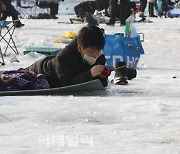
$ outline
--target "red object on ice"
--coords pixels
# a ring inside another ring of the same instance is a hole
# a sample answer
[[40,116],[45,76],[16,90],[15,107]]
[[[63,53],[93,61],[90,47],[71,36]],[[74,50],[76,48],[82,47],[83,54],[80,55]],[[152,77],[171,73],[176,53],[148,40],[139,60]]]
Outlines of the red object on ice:
[[109,67],[108,66],[104,66],[104,71],[103,69],[102,75],[103,75],[107,77],[109,76],[111,71]]

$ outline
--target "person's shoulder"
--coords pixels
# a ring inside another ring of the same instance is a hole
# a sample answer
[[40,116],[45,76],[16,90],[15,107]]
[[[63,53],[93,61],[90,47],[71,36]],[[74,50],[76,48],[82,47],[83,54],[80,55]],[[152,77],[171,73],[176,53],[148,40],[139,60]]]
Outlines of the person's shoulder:
[[77,38],[75,38],[69,42],[65,47],[65,49],[73,51],[71,50],[77,50]]
[[75,37],[69,44],[65,46],[65,48],[56,56],[61,56],[62,57],[66,56],[67,57],[69,55],[76,54],[77,52],[77,40]]

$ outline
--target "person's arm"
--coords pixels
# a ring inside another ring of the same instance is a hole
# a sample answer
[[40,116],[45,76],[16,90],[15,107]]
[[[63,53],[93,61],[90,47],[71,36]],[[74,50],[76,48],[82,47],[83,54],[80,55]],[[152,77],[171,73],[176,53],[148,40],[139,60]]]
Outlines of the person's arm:
[[[101,56],[100,55],[96,61],[95,65],[103,65],[104,66],[106,62],[106,59],[103,53]],[[108,77],[104,77],[106,78],[102,77],[98,76],[99,77],[95,77],[100,80],[103,86],[106,87],[108,84]]]
[[72,64],[71,63],[71,62],[64,58],[66,56],[60,57],[56,56],[54,60],[55,60],[54,64],[55,72],[59,80],[59,84],[63,86],[65,86],[77,84],[90,81],[94,79],[93,78],[91,74],[91,71],[89,70],[81,72],[75,72],[78,70],[76,70],[74,65]]
[[[103,65],[105,64],[106,60],[103,54],[97,60],[95,66],[93,66],[93,67],[85,63],[79,62],[81,60],[73,61],[73,59],[69,56],[68,56],[65,54],[61,55],[54,58],[54,62],[53,62],[55,74],[56,74],[59,80],[59,83],[56,83],[62,86],[65,86],[77,84],[90,81],[95,79],[99,79],[103,85],[103,86],[107,86],[107,77],[100,77],[102,72],[104,68]],[[63,53],[62,50],[61,53]],[[86,67],[85,68],[85,69],[82,68]],[[96,67],[97,69],[94,68]],[[89,66],[89,70],[88,68]]]

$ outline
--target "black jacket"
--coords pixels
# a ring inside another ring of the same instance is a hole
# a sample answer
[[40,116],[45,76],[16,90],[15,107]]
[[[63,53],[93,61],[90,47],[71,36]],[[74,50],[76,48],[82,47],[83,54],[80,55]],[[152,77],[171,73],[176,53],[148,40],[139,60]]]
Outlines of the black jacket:
[[96,8],[99,12],[100,11],[104,9],[107,9],[108,8],[110,4],[109,5],[110,1],[111,0],[95,0],[96,4]]
[[6,7],[6,10],[4,11],[1,10],[3,9],[0,9],[2,13],[1,20],[6,20],[7,16],[12,16],[13,21],[14,20],[18,20],[18,15],[20,15],[20,14],[11,3],[11,0],[0,0],[0,7],[1,7],[3,3]]
[[[47,57],[44,59],[38,61],[33,64],[27,68],[25,69],[28,71],[32,71],[39,74],[40,73],[44,74],[47,78],[51,88],[72,85],[89,81],[96,79],[92,77],[90,69],[94,66],[89,65],[86,61],[84,61],[80,53],[78,52],[77,47],[77,39],[72,40],[67,46],[54,57]],[[97,60],[95,64],[95,65],[99,64],[104,65],[106,61],[106,60],[103,54]],[[107,78],[102,78],[98,77],[103,85],[103,86],[107,86]]]
[[4,3],[6,6],[7,7],[11,6],[12,4],[11,5],[11,0],[0,0],[0,3]]
[[74,10],[77,16],[81,17],[85,17],[86,16],[86,12],[88,12],[92,14],[94,14],[95,10],[95,9],[90,7],[90,5],[91,1],[87,1],[83,2],[79,4],[74,7]]

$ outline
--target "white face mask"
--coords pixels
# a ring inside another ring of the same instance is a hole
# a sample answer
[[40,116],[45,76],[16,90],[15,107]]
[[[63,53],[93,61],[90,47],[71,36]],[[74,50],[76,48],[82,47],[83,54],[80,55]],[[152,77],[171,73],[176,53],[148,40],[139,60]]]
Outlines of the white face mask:
[[93,56],[89,56],[86,54],[84,54],[83,59],[90,65],[96,64],[95,63],[97,59],[98,58],[91,57]]

